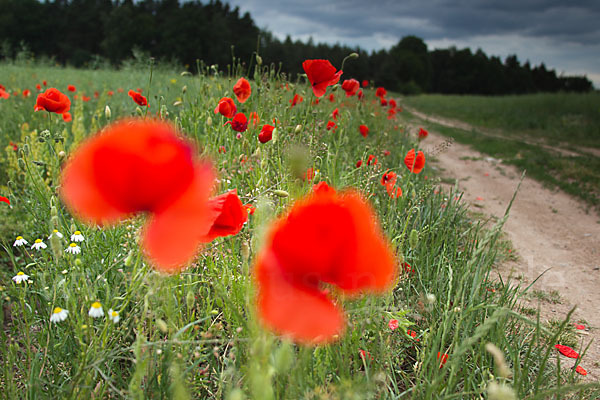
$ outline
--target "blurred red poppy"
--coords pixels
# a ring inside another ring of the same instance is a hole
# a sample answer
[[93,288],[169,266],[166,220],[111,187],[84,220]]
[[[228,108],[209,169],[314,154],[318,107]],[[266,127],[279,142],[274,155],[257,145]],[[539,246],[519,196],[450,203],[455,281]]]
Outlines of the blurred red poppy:
[[209,199],[209,205],[213,219],[212,225],[209,231],[199,239],[202,242],[209,242],[218,237],[222,237],[226,236],[235,235],[241,230],[248,217],[248,212],[237,195],[237,190],[233,189],[223,194]]
[[382,176],[380,183],[385,186],[390,184],[393,186],[395,183],[397,179],[397,175],[395,172],[387,170]]
[[136,103],[141,106],[146,106],[151,107],[148,105],[147,98],[138,92],[129,89],[128,94],[134,101]]
[[383,153],[384,156],[388,156],[392,153],[388,150],[384,150]]
[[339,80],[343,72],[340,69],[337,73],[335,67],[327,60],[317,59],[315,60],[305,60],[302,65],[316,97],[322,97],[325,93],[328,86],[332,86],[339,82]]
[[3,202],[9,205],[10,205],[10,202],[8,198],[3,196],[0,196],[0,202]]
[[359,127],[359,131],[362,136],[366,138],[367,137],[369,132],[369,128],[365,125],[360,125]]
[[376,157],[373,155],[369,155],[367,161],[367,165],[376,165],[378,161]]
[[418,137],[419,139],[423,139],[427,137],[428,135],[428,131],[427,131],[421,127],[419,129]]
[[255,127],[260,123],[260,119],[258,115],[255,111],[254,111],[250,113],[248,117],[249,123],[251,123],[253,127]]
[[383,106],[387,106],[388,102],[385,98],[382,97],[380,101],[382,107]]
[[358,160],[356,164],[356,168],[357,168],[361,167],[363,162],[362,160]]
[[302,176],[302,180],[307,181],[305,180],[312,181],[315,176],[314,168],[310,167],[312,168],[309,168],[304,172]]
[[332,113],[332,117],[335,121],[339,116],[339,109],[337,108],[335,108]]
[[439,368],[441,368],[444,366],[448,359],[449,355],[446,353],[445,352],[442,356],[441,352],[438,352],[437,357],[437,358],[440,362]]
[[0,88],[0,98],[7,99],[11,96],[10,95],[9,93],[4,90],[6,89]]
[[107,94],[110,98],[111,97],[114,95],[114,91],[111,90],[107,92]]
[[353,96],[356,94],[360,87],[360,85],[358,81],[354,79],[348,79],[350,80],[345,80],[342,84],[342,89],[346,92],[346,96],[349,97]]
[[46,110],[46,111],[55,113],[62,114],[70,110],[71,103],[69,98],[58,90],[54,88],[48,88],[44,93],[40,93],[37,97],[36,101],[36,105],[34,107],[34,111]]
[[219,113],[227,118],[233,118],[237,112],[237,108],[232,98],[226,97],[222,97],[214,111],[215,114]]
[[247,118],[244,113],[237,113],[233,118],[231,121],[227,121],[224,125],[230,124],[233,130],[237,131],[238,132],[244,132],[247,130],[248,124]]
[[199,239],[208,233],[215,220],[208,201],[214,181],[214,175],[210,163],[194,159],[194,146],[180,138],[172,125],[157,121],[124,120],[109,126],[100,133],[83,142],[63,169],[60,190],[61,197],[71,212],[89,223],[97,225],[113,224],[139,212],[150,212],[149,218],[143,230],[141,244],[146,254],[157,268],[164,272],[176,272],[193,257],[198,249]]
[[381,292],[389,288],[394,281],[396,261],[377,223],[375,214],[369,205],[355,192],[338,193],[332,189],[322,188],[310,193],[307,197],[296,202],[288,213],[273,224],[254,267],[254,274],[257,285],[257,306],[262,322],[269,328],[300,343],[311,344],[330,342],[343,331],[345,325],[343,311],[330,297],[322,285],[328,283],[347,295],[357,295],[366,290]]
[[265,143],[269,142],[272,138],[273,131],[275,127],[271,125],[267,124],[264,124],[258,136],[259,142],[264,144]]
[[375,360],[374,359],[374,358],[369,352],[362,349],[359,349],[359,355],[362,360],[366,362],[367,358],[371,361]]
[[583,376],[585,376],[587,375],[587,371],[582,367],[579,364],[575,369],[576,372]]
[[331,102],[335,102],[335,97],[333,93],[332,92],[329,96],[329,101]]
[[295,94],[293,98],[289,102],[291,103],[291,107],[293,107],[299,103],[303,101],[303,97],[297,94]]
[[40,84],[36,84],[36,89],[37,91],[41,91],[41,85]]
[[242,77],[236,83],[233,88],[233,91],[239,103],[245,103],[251,95],[251,88],[250,84],[246,79]]
[[392,184],[389,184],[385,186],[387,192],[390,197],[395,199],[396,198],[401,197],[403,192],[401,188]]
[[66,112],[62,114],[62,117],[65,122],[67,122],[67,123],[72,121],[72,115],[68,112]]
[[388,327],[393,331],[399,327],[399,321],[396,319],[390,319],[388,323]]
[[326,127],[327,130],[332,130],[333,128],[334,132],[337,128],[337,125],[333,121],[329,120]]
[[42,81],[43,86],[47,86],[47,81],[45,80]]
[[364,95],[363,96],[363,91],[361,90],[359,90],[357,94],[358,99],[361,100],[363,99]]
[[418,151],[415,155],[415,149],[411,149],[405,157],[404,162],[408,169],[412,172],[416,174],[420,173],[423,169],[425,165],[425,157],[423,151]]
[[369,81],[367,80],[363,80],[362,83],[362,87],[366,87],[369,86]]
[[574,350],[570,347],[565,345],[556,344],[555,347],[560,353],[569,358],[578,358],[579,354]]
[[[85,102],[89,102],[91,99],[91,97],[84,95],[82,95],[82,100]],[[146,105],[144,104],[139,104],[142,105]]]
[[386,89],[382,87],[378,87],[376,90],[375,96],[381,98],[379,99],[383,99],[387,94],[387,93]]
[[76,87],[73,85],[68,85],[67,88],[67,90],[71,92],[75,92],[76,91]]
[[27,98],[28,97],[31,95],[31,91],[29,89],[25,89],[22,93],[23,97]]

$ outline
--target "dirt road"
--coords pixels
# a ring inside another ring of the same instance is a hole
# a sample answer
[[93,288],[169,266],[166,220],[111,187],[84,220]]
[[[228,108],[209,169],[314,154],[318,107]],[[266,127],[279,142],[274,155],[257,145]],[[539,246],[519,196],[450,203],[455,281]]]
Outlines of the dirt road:
[[[560,304],[534,299],[530,306],[537,307],[539,300],[544,320],[562,320],[573,306],[577,306],[572,322],[583,322],[588,329],[579,333],[582,346],[586,346],[590,340],[595,339],[580,364],[589,371],[585,381],[600,380],[600,279],[600,216],[593,213],[587,214],[579,201],[562,192],[547,189],[533,179],[525,178],[510,212],[510,216],[504,228],[516,251],[519,260],[503,266],[499,272],[504,278],[521,278],[515,282],[530,283],[547,271],[532,287],[547,293],[557,291],[560,295]],[[458,179],[459,186],[464,192],[464,198],[471,206],[472,210],[492,216],[502,217],[518,184],[522,172],[479,153],[464,145],[455,143],[434,157],[438,160],[432,164],[442,171],[442,176]],[[429,137],[422,143],[423,147],[432,149],[444,142],[447,138],[430,131]],[[422,121],[423,125],[427,130],[427,122]]]

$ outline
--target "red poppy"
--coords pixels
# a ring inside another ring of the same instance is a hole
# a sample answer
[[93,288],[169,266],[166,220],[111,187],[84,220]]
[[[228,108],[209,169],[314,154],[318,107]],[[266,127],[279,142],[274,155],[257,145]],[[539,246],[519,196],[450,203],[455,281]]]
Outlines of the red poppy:
[[0,202],[3,202],[9,205],[10,205],[10,202],[8,198],[3,196],[0,196]]
[[406,262],[403,262],[402,264],[402,268],[404,272],[408,274],[413,275],[415,274],[415,270],[414,269],[411,265]]
[[237,112],[237,108],[234,102],[231,98],[227,97],[222,97],[214,111],[215,114],[219,113],[227,118],[233,118]]
[[47,86],[47,81],[45,80],[43,80],[42,84],[44,85],[42,86]]
[[36,84],[36,89],[37,91],[41,91],[41,85],[40,84]]
[[418,151],[415,156],[415,150],[411,149],[407,154],[404,160],[405,164],[410,171],[416,174],[420,173],[423,169],[425,165],[425,157],[423,151]]
[[225,146],[220,146],[218,150],[218,153],[222,153],[224,154],[226,153],[226,149]]
[[242,77],[236,83],[233,88],[233,91],[239,103],[245,103],[251,95],[251,88],[250,84],[246,79]]
[[384,150],[383,153],[384,156],[388,156],[392,153],[388,150]]
[[353,96],[356,94],[360,87],[360,85],[358,81],[354,79],[348,79],[350,80],[345,80],[342,84],[342,89],[346,92],[346,96],[349,97]]
[[365,125],[360,125],[359,127],[359,131],[362,136],[366,138],[367,137],[369,132],[369,128]]
[[396,319],[391,319],[388,323],[388,327],[393,331],[399,327],[399,321]]
[[444,353],[442,356],[441,352],[438,352],[437,357],[437,358],[440,362],[439,368],[442,368],[447,361],[449,356],[447,353]]
[[264,144],[265,143],[269,142],[272,138],[272,134],[275,127],[271,125],[268,124],[264,124],[258,136],[259,142]]
[[575,371],[581,375],[585,376],[587,375],[587,371],[582,367],[579,364],[575,369]]
[[314,187],[312,188],[313,192],[328,192],[335,193],[335,189],[334,189],[327,184],[326,182],[322,181],[318,183],[312,186]]
[[214,221],[209,231],[199,239],[202,242],[209,242],[213,240],[217,237],[221,237],[235,235],[241,230],[248,217],[248,212],[237,195],[237,190],[235,189],[223,194],[209,199],[209,204]]
[[402,192],[403,193],[401,188],[392,184],[389,184],[385,186],[385,187],[388,194],[391,198],[397,198],[402,196]]
[[73,85],[68,85],[67,88],[67,90],[71,92],[75,92],[76,91],[76,87]]
[[254,215],[255,211],[256,211],[256,207],[255,207],[250,204],[245,204],[244,207],[249,215]]
[[367,165],[376,165],[378,161],[376,157],[373,155],[369,155],[367,161]]
[[387,114],[389,115],[386,117],[390,120],[394,118],[395,118],[396,113],[396,109],[392,108],[389,108]]
[[381,106],[387,106],[388,102],[385,98],[381,98],[380,102]]
[[364,95],[362,90],[359,90],[357,94],[358,99],[361,100],[363,99]]
[[107,94],[110,98],[111,97],[114,95],[114,91],[111,90],[107,92]]
[[85,141],[74,154],[63,170],[60,191],[61,197],[71,212],[88,222],[97,225],[114,224],[136,212],[149,212],[150,216],[143,231],[141,244],[145,252],[158,269],[164,272],[175,272],[198,251],[198,240],[208,233],[215,220],[208,201],[214,180],[212,168],[209,162],[194,160],[194,146],[180,138],[172,125],[157,121],[124,120],[105,128],[101,133]]
[[271,329],[296,341],[307,344],[331,342],[345,327],[343,311],[329,296],[322,286],[326,283],[334,286],[347,295],[356,295],[366,290],[381,292],[387,289],[393,283],[395,275],[395,259],[377,224],[374,210],[354,191],[339,193],[331,189],[311,192],[306,198],[299,200],[285,216],[276,221],[271,228],[254,268],[254,275],[258,285],[257,300],[259,314],[264,324]]
[[248,117],[249,121],[252,125],[254,127],[255,127],[260,123],[260,119],[258,115],[255,111],[254,111],[250,113]]
[[579,324],[574,324],[575,329],[580,330],[584,330],[587,328],[583,325]]
[[335,101],[335,97],[333,93],[332,92],[329,96],[329,100],[330,102],[334,102]]
[[295,94],[293,98],[289,102],[291,103],[291,107],[293,107],[299,103],[303,101],[303,97],[297,94]]
[[123,93],[124,91],[124,89],[123,88],[119,88],[117,89],[118,93]]
[[361,167],[363,162],[361,161],[363,160],[358,160],[356,164],[356,168],[357,168]]
[[46,111],[55,113],[62,114],[70,110],[71,103],[69,98],[58,90],[54,88],[48,88],[44,93],[40,93],[37,97],[35,106],[34,111],[46,110]]
[[565,345],[556,344],[555,347],[560,353],[569,358],[578,358],[579,354],[574,350],[570,347]]
[[67,123],[72,121],[72,115],[68,112],[66,112],[62,114],[62,117],[65,122],[67,122]]
[[11,141],[10,140],[9,144],[15,152],[16,151],[18,150],[18,146],[14,143]]
[[372,355],[369,352],[362,349],[359,349],[359,355],[362,360],[366,362],[367,358],[371,361],[375,360],[374,359]]
[[382,176],[381,181],[381,185],[390,185],[388,184],[394,185],[397,179],[397,175],[395,172],[387,170]]
[[429,132],[421,127],[420,126],[418,135],[419,139],[423,139],[427,137]]
[[141,93],[139,94],[143,93],[143,89],[138,87],[137,89],[136,87],[136,92]]
[[397,106],[397,104],[395,100],[394,99],[390,99],[388,103],[388,105],[391,109],[395,109]]
[[326,129],[329,130],[333,129],[335,131],[337,129],[337,125],[333,121],[329,120],[327,124]]
[[363,80],[362,83],[362,87],[366,87],[369,86],[369,81],[367,80]]
[[141,106],[147,106],[149,107],[146,97],[137,92],[129,89],[128,94],[134,101],[136,103]]
[[4,90],[6,89],[0,88],[0,98],[7,99],[11,96],[10,95],[9,93]]
[[339,109],[337,108],[335,108],[332,113],[332,117],[335,121],[339,116]]
[[94,98],[98,98],[99,97],[99,93],[100,92],[96,91],[94,93]]
[[382,99],[387,95],[387,91],[382,87],[378,87],[376,90],[375,96],[380,98]]
[[[82,100],[85,102],[89,102],[91,99],[91,97],[84,95],[82,95]],[[138,104],[142,105],[146,105],[147,104],[142,104],[138,103]],[[137,100],[135,101],[137,102]]]
[[22,93],[23,97],[27,98],[28,97],[31,95],[31,91],[29,89],[25,89]]
[[309,168],[304,172],[302,176],[302,180],[305,181],[307,180],[311,182],[315,175],[314,168],[310,167],[312,168]]
[[230,124],[233,130],[237,131],[238,132],[244,132],[246,131],[248,126],[248,122],[247,118],[244,113],[237,113],[233,118],[231,121],[227,121],[224,125]]
[[317,59],[315,60],[305,60],[302,65],[316,97],[322,97],[325,93],[328,86],[332,86],[339,82],[339,80],[343,72],[340,69],[337,73],[335,67],[327,60]]

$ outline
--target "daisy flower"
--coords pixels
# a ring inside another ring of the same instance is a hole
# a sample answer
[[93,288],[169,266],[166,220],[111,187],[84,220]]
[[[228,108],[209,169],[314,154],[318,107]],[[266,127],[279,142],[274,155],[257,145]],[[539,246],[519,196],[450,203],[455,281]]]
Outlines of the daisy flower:
[[119,312],[112,309],[109,309],[108,314],[108,318],[115,324],[119,322],[120,318],[120,316]]
[[83,236],[79,230],[76,230],[71,236],[71,241],[74,242],[80,242],[84,241],[84,237]]
[[54,236],[58,237],[59,239],[63,238],[63,234],[61,233],[56,229],[54,229],[50,235],[49,234],[48,239],[50,239]]
[[22,246],[28,244],[28,242],[21,236],[17,236],[15,241],[13,245],[14,246]]
[[31,247],[31,249],[34,249],[39,250],[47,248],[47,245],[40,239],[36,239],[34,243]]
[[50,318],[50,322],[57,323],[63,321],[67,318],[68,314],[68,310],[58,307],[54,308],[54,309]]
[[81,248],[75,243],[71,243],[68,248],[65,249],[65,252],[73,254],[80,254],[81,252]]
[[12,279],[15,283],[19,284],[29,279],[29,275],[26,274],[22,272],[18,272],[17,275],[13,276]]
[[93,318],[98,318],[103,316],[104,314],[101,303],[96,301],[97,302],[92,303],[92,304],[88,313],[89,316]]

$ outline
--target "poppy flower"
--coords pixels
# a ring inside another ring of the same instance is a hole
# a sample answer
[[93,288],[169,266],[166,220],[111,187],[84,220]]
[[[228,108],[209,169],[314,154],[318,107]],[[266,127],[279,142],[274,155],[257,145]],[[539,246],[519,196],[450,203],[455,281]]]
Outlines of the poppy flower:
[[384,150],[383,153],[384,156],[388,156],[392,153],[388,150]]
[[367,137],[369,132],[369,128],[365,125],[360,125],[359,127],[359,131],[362,136],[366,138]]
[[272,225],[253,269],[257,286],[257,305],[260,317],[264,325],[279,334],[287,336],[300,343],[313,344],[330,342],[343,331],[345,325],[343,311],[328,294],[322,284],[331,285],[347,295],[357,295],[366,290],[381,292],[389,288],[394,281],[396,261],[376,221],[375,213],[359,194],[353,191],[342,193],[322,188],[295,203],[291,210]]
[[339,116],[339,109],[337,108],[335,108],[332,113],[332,117],[335,121]]
[[579,324],[574,324],[575,329],[580,330],[584,330],[587,328],[583,325]]
[[369,81],[367,80],[363,80],[362,83],[362,87],[366,87],[369,86]]
[[47,86],[47,81],[45,80],[42,81],[43,86]]
[[251,123],[253,127],[257,126],[260,122],[260,119],[258,115],[255,111],[254,111],[250,113],[248,117],[249,122]]
[[40,84],[36,84],[36,89],[37,91],[41,91],[41,85]]
[[37,97],[35,106],[33,111],[38,111],[43,110],[60,114],[62,114],[70,110],[71,102],[67,96],[62,93],[57,89],[53,88],[48,88],[44,93],[40,93]]
[[9,145],[12,147],[13,151],[17,151],[18,150],[18,146],[14,143],[11,141],[10,140]]
[[255,211],[256,211],[256,207],[250,204],[245,204],[244,207],[249,215],[254,215]]
[[9,205],[10,205],[10,202],[8,198],[3,196],[0,196],[0,202],[3,202]]
[[389,185],[385,185],[386,190],[389,196],[394,199],[402,196],[402,192],[403,193],[401,188],[392,184],[387,184]]
[[358,168],[362,166],[362,160],[358,160],[356,164],[356,168]]
[[335,101],[335,97],[333,93],[332,92],[329,96],[329,100],[330,102],[334,102]]
[[556,343],[555,347],[560,353],[569,358],[578,358],[579,354],[574,350],[571,347],[563,345],[557,344]]
[[0,88],[0,98],[7,99],[11,96],[10,95],[9,93],[4,90],[6,89]]
[[128,94],[134,101],[136,103],[141,106],[147,106],[149,107],[146,97],[137,92],[129,89]]
[[390,319],[388,323],[388,327],[393,331],[399,327],[399,321],[396,319]]
[[234,102],[231,98],[227,97],[222,97],[214,111],[215,114],[219,113],[227,118],[233,118],[237,112],[237,108]]
[[230,124],[233,130],[237,131],[238,132],[244,132],[247,130],[248,124],[247,118],[244,113],[237,113],[233,118],[231,121],[227,121],[224,125]]
[[65,122],[67,122],[67,123],[72,121],[72,115],[68,112],[66,112],[62,114],[62,117]]
[[27,98],[28,97],[31,95],[31,91],[29,89],[25,89],[22,93],[23,97]]
[[[84,95],[82,95],[82,100],[85,102],[89,102],[91,99],[91,97]],[[142,105],[147,105],[145,104],[139,104]],[[136,101],[137,103],[137,100]]]
[[174,272],[194,256],[198,248],[199,239],[208,233],[215,220],[208,201],[214,180],[212,168],[208,162],[196,160],[193,156],[195,151],[191,144],[181,139],[172,125],[165,122],[153,121],[125,120],[108,126],[100,133],[83,142],[63,169],[60,195],[71,212],[88,223],[99,225],[114,224],[137,212],[149,212],[149,217],[143,230],[141,244],[146,254],[154,265],[163,272]]
[[222,153],[224,154],[226,153],[226,149],[225,146],[220,146],[218,150],[218,153]]
[[367,358],[371,361],[375,360],[374,359],[372,355],[369,352],[362,349],[359,349],[359,355],[362,360],[366,362]]
[[302,65],[316,97],[321,97],[325,94],[327,87],[337,84],[343,72],[340,69],[337,73],[335,67],[327,60],[317,59],[315,60],[305,60]]
[[449,355],[446,353],[445,352],[442,356],[441,352],[438,352],[437,357],[437,358],[440,362],[439,368],[441,368],[444,366],[448,359]]
[[251,95],[251,88],[250,84],[246,79],[242,77],[236,83],[233,88],[233,91],[239,103],[245,103]]
[[327,183],[323,181],[313,185],[312,191],[313,189],[313,192],[330,192],[334,193],[335,191],[335,189],[334,189],[327,184]]
[[394,118],[395,118],[396,113],[396,109],[392,108],[389,108],[387,114],[388,114],[387,119],[390,120]]
[[99,97],[99,93],[100,92],[96,91],[94,93],[94,98],[98,98]]
[[358,81],[354,79],[348,79],[350,80],[345,80],[342,84],[342,89],[346,92],[346,96],[349,97],[354,96],[359,89],[360,85]]
[[378,161],[376,157],[373,155],[369,155],[367,161],[367,165],[376,165]]
[[110,98],[111,97],[114,95],[114,91],[111,90],[107,92],[107,94]]
[[388,102],[385,98],[381,98],[380,102],[381,106],[387,106]]
[[579,364],[575,369],[575,371],[581,375],[585,376],[587,375],[587,371],[582,367]]
[[375,96],[381,99],[383,99],[387,94],[387,93],[386,89],[382,87],[378,87],[376,90]]
[[389,100],[388,105],[391,109],[396,109],[397,105],[396,101],[394,99],[390,99],[392,100]]
[[75,92],[76,91],[76,87],[73,85],[68,85],[67,88],[67,90],[71,92]]
[[269,142],[272,138],[272,134],[274,129],[274,126],[268,124],[264,124],[258,136],[259,142],[264,144],[265,143]]
[[326,128],[328,131],[332,129],[335,131],[337,129],[337,125],[333,121],[329,120],[327,124]]
[[312,180],[315,176],[314,168],[310,167],[312,168],[309,168],[304,172],[302,176],[302,180],[304,181],[309,180],[307,181],[312,181]]
[[391,183],[392,185],[396,183],[397,178],[397,174],[395,172],[387,170],[382,176],[381,181],[381,185],[387,185]]
[[223,194],[209,199],[209,205],[213,218],[213,222],[208,232],[200,238],[200,242],[209,242],[213,240],[217,237],[221,237],[235,235],[241,230],[248,217],[248,212],[237,195],[237,190],[235,189]]
[[418,137],[419,139],[423,139],[427,137],[429,132],[421,127],[419,129]]
[[405,157],[404,162],[408,169],[413,173],[417,174],[421,172],[425,165],[425,157],[423,151],[418,151],[415,155],[415,150],[411,149]]
[[291,103],[291,107],[293,107],[299,103],[303,101],[303,97],[297,94],[295,94],[293,98],[289,102]]
[[357,94],[357,98],[360,100],[362,100],[364,96],[363,91],[361,90],[359,90]]

